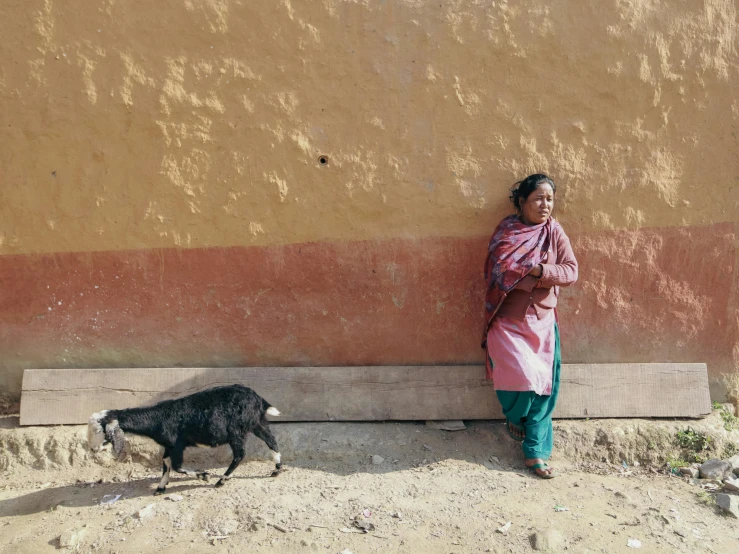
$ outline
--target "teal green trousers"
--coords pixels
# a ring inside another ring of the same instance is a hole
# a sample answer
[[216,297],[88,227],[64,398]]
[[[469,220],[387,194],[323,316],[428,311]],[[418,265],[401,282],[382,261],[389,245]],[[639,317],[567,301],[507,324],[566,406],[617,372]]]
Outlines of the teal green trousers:
[[552,416],[557,400],[560,380],[561,360],[559,327],[555,323],[555,347],[553,367],[553,378],[551,395],[545,396],[539,395],[532,391],[495,391],[502,407],[504,416],[514,426],[525,429],[525,438],[522,445],[525,458],[540,458],[544,461],[550,457],[553,447],[553,433]]

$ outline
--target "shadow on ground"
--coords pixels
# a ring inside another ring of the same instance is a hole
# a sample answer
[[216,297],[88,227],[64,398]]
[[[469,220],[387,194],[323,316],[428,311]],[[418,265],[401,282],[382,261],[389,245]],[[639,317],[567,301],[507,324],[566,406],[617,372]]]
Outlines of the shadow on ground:
[[[131,480],[125,483],[109,483],[99,484],[81,483],[80,484],[46,488],[13,498],[0,501],[0,517],[21,516],[67,508],[79,508],[99,505],[102,498],[106,495],[120,495],[124,498],[128,499],[153,497],[154,488],[158,480],[153,478]],[[191,478],[185,478],[177,481],[173,480],[167,488],[165,496],[171,494],[181,494],[187,491],[204,487],[213,486],[214,481],[209,485]],[[270,479],[270,476],[236,477],[236,479],[251,481],[262,479]],[[227,485],[221,489],[224,494],[228,494]]]
[[[284,472],[299,468],[345,476],[361,473],[379,474],[421,468],[431,471],[446,460],[455,459],[493,470],[520,473],[524,472],[519,444],[508,437],[501,423],[477,422],[469,424],[466,430],[452,432],[432,429],[421,423],[288,423],[271,425],[283,455]],[[135,438],[130,445],[133,461],[116,462],[108,451],[96,455],[94,459],[106,465],[97,467],[87,462],[89,482],[42,489],[0,501],[0,517],[25,515],[52,510],[96,505],[104,495],[121,494],[126,498],[147,497],[152,496],[157,483],[161,457],[159,446],[147,439]],[[203,487],[213,487],[217,476],[223,473],[232,458],[228,446],[214,449],[191,448],[185,452],[185,467],[208,470],[212,479],[208,484],[185,476],[173,476],[165,494],[173,494]],[[248,456],[232,477],[239,480],[279,479],[270,477],[272,466],[267,448],[260,440],[250,436],[247,445]],[[125,480],[125,476],[134,467],[150,473],[152,477]],[[108,482],[111,475],[124,475],[120,482]],[[101,473],[108,474],[107,482],[95,483]],[[244,476],[264,468],[264,475]],[[373,463],[372,456],[382,457],[381,463]],[[227,496],[229,487],[228,483],[220,491]]]

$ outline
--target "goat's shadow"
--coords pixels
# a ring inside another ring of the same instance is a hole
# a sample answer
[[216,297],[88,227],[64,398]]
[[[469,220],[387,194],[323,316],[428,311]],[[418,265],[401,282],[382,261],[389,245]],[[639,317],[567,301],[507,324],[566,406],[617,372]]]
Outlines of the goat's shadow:
[[[20,496],[0,501],[0,518],[14,516],[24,516],[44,512],[51,512],[61,509],[72,509],[99,505],[103,497],[120,495],[122,499],[151,498],[152,502],[163,499],[172,494],[182,494],[187,491],[208,488],[216,490],[220,493],[228,494],[228,483],[224,488],[214,489],[214,479],[209,484],[185,476],[181,479],[173,479],[162,497],[157,497],[153,495],[158,478],[136,479],[121,483],[85,483],[46,488]],[[233,478],[247,480],[270,479],[269,475],[264,476],[241,476]],[[115,509],[118,504],[110,505]]]

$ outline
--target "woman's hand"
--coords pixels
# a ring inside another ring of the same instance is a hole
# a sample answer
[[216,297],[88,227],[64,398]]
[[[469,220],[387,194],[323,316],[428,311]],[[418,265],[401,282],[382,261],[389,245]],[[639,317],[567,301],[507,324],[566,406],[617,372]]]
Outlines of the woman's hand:
[[541,263],[534,268],[532,270],[529,274],[531,276],[536,278],[540,278],[541,277],[543,273],[543,269],[541,265]]

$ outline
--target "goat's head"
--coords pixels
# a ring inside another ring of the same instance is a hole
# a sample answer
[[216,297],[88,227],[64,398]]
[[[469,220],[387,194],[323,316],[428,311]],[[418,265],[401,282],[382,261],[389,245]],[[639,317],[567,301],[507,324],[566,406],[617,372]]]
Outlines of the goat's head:
[[88,421],[88,446],[94,452],[99,452],[105,444],[112,443],[114,453],[116,457],[120,457],[125,448],[125,440],[123,431],[120,428],[117,420],[105,422],[108,411],[102,411],[92,415]]

